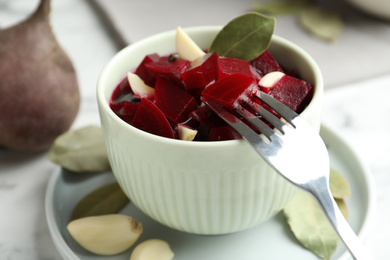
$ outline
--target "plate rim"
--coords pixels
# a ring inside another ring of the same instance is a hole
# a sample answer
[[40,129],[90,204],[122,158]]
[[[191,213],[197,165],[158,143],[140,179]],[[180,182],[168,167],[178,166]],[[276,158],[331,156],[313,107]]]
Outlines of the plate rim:
[[[363,157],[350,141],[345,137],[341,134],[336,132],[336,130],[328,125],[322,123],[321,125],[320,134],[330,136],[338,142],[348,150],[350,156],[354,157],[355,161],[359,164],[358,167],[362,169],[364,179],[363,183],[364,183],[367,190],[367,208],[365,211],[364,218],[362,224],[357,233],[357,235],[363,242],[368,236],[373,224],[375,218],[376,206],[376,193],[375,182],[371,171],[367,163],[363,158]],[[344,260],[351,259],[350,253],[346,251],[336,260]]]
[[[358,166],[362,171],[364,179],[365,188],[367,189],[367,208],[364,213],[364,219],[357,233],[358,237],[363,240],[367,237],[372,226],[373,221],[375,217],[376,205],[376,190],[373,177],[370,168],[358,151],[358,150],[354,148],[353,144],[329,126],[322,123],[320,130],[320,135],[330,137],[337,140],[340,145],[344,146],[348,151],[350,156],[352,156],[359,165]],[[65,241],[61,233],[57,224],[53,205],[54,199],[55,189],[60,177],[62,170],[61,166],[57,166],[50,177],[46,188],[45,197],[45,213],[51,237],[60,255],[66,259],[74,259],[81,260],[71,249]],[[344,260],[349,259],[350,256],[348,252],[344,252],[337,260]]]

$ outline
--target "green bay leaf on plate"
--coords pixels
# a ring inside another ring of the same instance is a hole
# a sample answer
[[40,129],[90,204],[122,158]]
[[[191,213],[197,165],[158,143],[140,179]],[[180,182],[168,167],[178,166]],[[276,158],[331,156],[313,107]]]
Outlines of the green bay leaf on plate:
[[349,214],[347,206],[344,200],[342,199],[335,199],[336,202],[340,210],[344,217],[345,218],[347,219],[348,217],[348,212]]
[[347,181],[339,172],[334,169],[330,169],[330,179],[329,181],[330,189],[334,198],[340,199],[349,198],[351,195],[350,187],[348,182]]
[[213,41],[208,52],[215,52],[220,56],[242,59],[248,61],[257,57],[269,47],[274,29],[275,23],[275,19],[255,12],[250,12],[234,19],[222,28]]
[[341,33],[343,26],[343,21],[340,14],[337,12],[314,5],[309,7],[308,7],[301,10],[298,15],[298,19],[300,24],[306,31],[319,38],[329,41],[334,41],[338,38]]
[[260,2],[259,0],[258,1],[252,4],[252,10],[257,12],[262,13],[273,15],[277,15],[293,13],[298,11],[305,7],[314,2],[313,0],[276,0],[264,2]]
[[323,259],[330,259],[337,247],[339,240],[337,235],[328,221],[321,209],[313,198],[305,192],[298,190],[297,193],[287,205],[283,211],[292,232],[301,244]]
[[110,170],[110,165],[108,160],[107,153],[101,128],[98,126],[87,126],[82,128],[67,132],[63,134],[56,139],[49,152],[48,158],[53,162],[63,167],[64,168],[74,172],[100,172]]
[[72,213],[71,220],[91,216],[95,216],[109,214],[114,214],[118,213],[121,209],[129,203],[129,199],[124,193],[117,182],[113,182],[96,189],[88,194],[82,199],[78,203],[75,207]]

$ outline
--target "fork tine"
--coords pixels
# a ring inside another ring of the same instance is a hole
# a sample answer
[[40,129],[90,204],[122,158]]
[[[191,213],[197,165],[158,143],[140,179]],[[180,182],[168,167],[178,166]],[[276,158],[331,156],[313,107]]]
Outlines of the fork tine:
[[242,107],[238,107],[236,110],[237,113],[244,118],[254,126],[264,135],[270,140],[272,139],[272,137],[274,134],[273,130],[264,122],[255,115],[251,113]]
[[[250,104],[249,103],[245,103],[245,107],[246,106],[251,109],[254,113],[263,117],[272,125],[276,128],[283,134],[284,134],[283,126],[285,125],[282,121],[273,114],[270,112],[265,108],[261,106],[258,106],[257,109]],[[250,121],[254,124],[258,124],[260,122],[253,122],[251,121],[255,121],[255,120]],[[257,120],[256,121],[259,121],[264,122],[256,117]]]
[[[237,117],[227,110],[221,106],[208,102],[204,102],[216,113],[226,122],[232,127],[242,136],[246,139],[252,144],[254,143],[258,144],[260,143],[264,143],[264,140],[251,128],[245,123]],[[264,131],[263,135],[267,137],[270,140],[275,133],[265,124],[264,124],[270,131],[266,130],[266,128],[263,129]]]
[[262,101],[272,109],[283,118],[290,124],[295,128],[295,124],[291,121],[298,116],[298,114],[282,103],[275,99],[269,95],[261,91],[259,91],[253,96],[261,101]]

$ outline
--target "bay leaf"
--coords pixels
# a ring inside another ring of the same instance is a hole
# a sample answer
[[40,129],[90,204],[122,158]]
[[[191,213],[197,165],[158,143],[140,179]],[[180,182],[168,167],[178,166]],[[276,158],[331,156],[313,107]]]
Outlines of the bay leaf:
[[330,258],[336,250],[339,239],[337,235],[328,221],[321,209],[313,198],[305,192],[299,190],[297,193],[287,205],[283,211],[292,232],[301,244],[323,259],[330,259]]
[[252,5],[252,9],[253,11],[265,14],[274,15],[280,15],[294,13],[311,4],[315,1],[312,0],[278,0],[274,1],[269,1],[265,3],[263,2],[257,2],[253,4]]
[[338,38],[341,33],[343,26],[343,21],[340,14],[337,12],[323,8],[317,5],[315,5],[305,8],[299,12],[298,17],[299,22],[302,27],[308,32],[317,37],[328,41],[333,42]]
[[332,193],[333,197],[339,199],[348,198],[351,196],[351,192],[350,187],[347,181],[339,172],[334,169],[330,169],[330,179],[329,181],[330,189]]
[[95,216],[109,214],[116,214],[124,207],[129,203],[129,199],[124,193],[117,182],[107,184],[95,190],[88,194],[82,199],[78,203],[75,207],[72,213],[71,220],[91,216]]
[[255,12],[249,12],[234,19],[222,28],[213,41],[208,52],[215,52],[220,56],[242,59],[248,61],[257,57],[269,47],[274,30],[275,24],[275,19]]
[[349,218],[348,217],[348,213],[349,214],[347,206],[344,200],[342,199],[335,199],[336,202],[339,208],[345,219]]
[[110,165],[108,159],[104,138],[100,126],[87,126],[82,128],[64,133],[56,139],[49,152],[48,158],[53,162],[73,172],[100,172],[110,170]]

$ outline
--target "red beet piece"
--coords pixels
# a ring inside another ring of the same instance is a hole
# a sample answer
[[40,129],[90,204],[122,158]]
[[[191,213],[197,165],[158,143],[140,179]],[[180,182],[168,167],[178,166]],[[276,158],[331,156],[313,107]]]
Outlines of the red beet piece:
[[243,74],[249,77],[259,80],[260,78],[256,71],[250,65],[247,61],[242,60],[233,58],[225,57],[218,57],[218,79],[220,79],[229,75],[238,73]]
[[218,56],[215,52],[213,53],[209,53],[198,59],[192,62],[190,66],[181,73],[181,77],[185,85],[186,89],[202,88],[206,86],[217,79],[217,64]]
[[242,103],[250,100],[252,96],[259,88],[256,80],[252,78],[242,74],[237,73],[225,77],[208,86],[202,93],[203,101],[216,103],[226,108],[230,109],[234,109]]
[[187,60],[178,59],[173,61],[169,60],[168,56],[164,56],[160,58],[155,62],[151,62],[144,65],[156,75],[168,77],[170,79],[178,83],[183,84],[180,73],[190,66],[190,62]]
[[175,138],[174,132],[169,122],[163,113],[154,103],[149,100],[144,98],[140,103],[137,111],[132,122],[132,125],[137,128],[146,132],[164,137],[171,138]]
[[235,131],[231,126],[227,125],[224,126],[216,127],[211,128],[209,135],[208,141],[216,141],[229,140],[240,139],[242,138],[240,134]]
[[158,77],[155,86],[155,98],[157,106],[163,111],[167,118],[171,120],[176,123],[181,123],[185,121],[189,118],[189,113],[196,109],[199,106],[194,97],[181,87],[181,86],[169,79],[164,77]]
[[138,109],[139,103],[135,103],[127,101],[120,101],[122,102],[111,103],[110,107],[114,112],[119,117],[126,122],[130,124],[131,124],[136,113]]
[[133,118],[138,108],[138,104],[140,100],[134,97],[129,84],[127,77],[123,78],[115,89],[111,97],[110,103],[110,107],[116,115],[126,122],[131,124]]
[[314,88],[312,84],[297,78],[286,75],[285,74],[276,85],[276,86],[271,89],[268,94],[286,105],[298,113],[302,111],[310,101],[312,97]]
[[277,71],[283,72],[283,70],[278,63],[273,57],[270,52],[266,50],[256,58],[255,59],[250,61],[249,64],[255,69],[258,74],[262,77],[268,73],[270,72]]
[[137,75],[149,86],[154,86],[155,82],[155,73],[147,68],[146,65],[147,64],[154,62],[157,62],[160,58],[160,57],[157,53],[153,53],[146,56],[145,57],[138,67],[136,68],[135,73]]
[[226,124],[224,120],[222,119],[213,111],[207,106],[206,105],[204,106],[200,106],[195,110],[190,113],[189,116],[194,119],[205,125],[214,127],[221,126]]
[[131,89],[128,81],[127,76],[120,81],[113,92],[111,96],[111,101],[109,102],[115,102],[121,99],[125,96],[129,94],[132,94],[132,90]]
[[198,103],[201,103],[201,95],[203,91],[206,87],[201,87],[203,88],[197,88],[188,90],[189,93],[196,99]]

